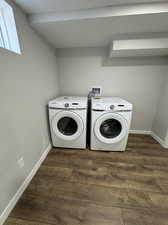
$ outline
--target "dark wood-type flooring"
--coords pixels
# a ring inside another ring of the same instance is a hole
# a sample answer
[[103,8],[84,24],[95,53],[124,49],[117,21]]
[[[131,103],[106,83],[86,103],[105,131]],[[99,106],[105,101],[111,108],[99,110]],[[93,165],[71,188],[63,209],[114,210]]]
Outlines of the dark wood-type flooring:
[[130,135],[126,152],[101,152],[77,150],[52,149],[48,156],[11,214],[4,225],[168,225],[168,150],[163,149],[152,137],[143,135]]

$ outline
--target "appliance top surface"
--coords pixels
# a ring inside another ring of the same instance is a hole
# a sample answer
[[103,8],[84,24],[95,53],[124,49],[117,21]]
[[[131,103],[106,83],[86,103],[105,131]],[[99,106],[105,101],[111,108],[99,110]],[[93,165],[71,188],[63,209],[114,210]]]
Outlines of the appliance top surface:
[[102,109],[107,110],[109,107],[114,106],[115,109],[118,110],[132,110],[132,104],[125,100],[121,98],[117,97],[95,97],[93,98],[92,99],[92,108],[95,109]]
[[87,106],[87,97],[70,96],[62,96],[60,97],[59,97],[49,102],[49,107],[62,108],[86,108]]
[[49,102],[86,102],[87,101],[87,97],[83,97],[73,96],[61,96]]
[[121,104],[119,103],[124,104],[122,103],[127,104],[132,104],[127,101],[119,97],[95,97],[91,100],[94,102],[100,103],[104,103],[107,104],[105,103],[109,104],[107,103],[112,104]]

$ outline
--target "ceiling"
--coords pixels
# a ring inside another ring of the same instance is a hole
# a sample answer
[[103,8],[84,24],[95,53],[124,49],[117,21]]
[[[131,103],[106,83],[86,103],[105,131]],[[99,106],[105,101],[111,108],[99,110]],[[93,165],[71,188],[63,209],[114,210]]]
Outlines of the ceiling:
[[[167,23],[168,19],[168,15],[160,15],[158,20],[158,16],[148,15],[142,16],[134,16],[100,19],[93,19],[83,20],[69,21],[52,23],[38,23],[33,25],[36,29],[41,34],[56,48],[86,47],[100,47],[106,46],[110,43],[112,39],[120,39],[135,36],[144,36],[142,35],[148,36],[150,31],[154,37],[158,35],[154,32],[164,32],[166,29],[168,32],[168,27]],[[163,37],[166,34],[162,34]]]
[[[142,37],[168,36],[168,27],[167,23],[168,19],[168,4],[167,4],[166,12],[151,13],[153,6],[152,2],[162,3],[162,0],[13,0],[29,14],[30,24],[35,29],[55,48],[89,47],[103,47],[109,45],[113,39],[118,39],[134,37]],[[131,13],[129,15],[125,14],[125,4],[127,3],[133,3],[135,4],[126,6]],[[139,3],[138,8],[140,5],[140,13],[136,15],[135,11],[136,7],[135,3]],[[142,3],[150,2],[146,8]],[[160,10],[160,4],[154,8]],[[111,5],[121,5],[115,10],[115,6]],[[145,9],[149,10],[149,13],[144,13]],[[118,14],[111,14],[111,12],[115,12],[116,10]],[[132,11],[131,6],[135,6]],[[104,9],[102,17],[102,9]],[[120,8],[122,13],[120,15]],[[74,10],[72,11],[66,11],[68,10]],[[168,1],[163,1],[168,3]]]
[[105,7],[114,5],[127,4],[143,3],[148,2],[148,3],[157,2],[163,2],[163,0],[12,0],[16,3],[26,12],[30,14],[34,13],[51,12],[56,12],[61,11],[72,10],[87,9],[92,8]]

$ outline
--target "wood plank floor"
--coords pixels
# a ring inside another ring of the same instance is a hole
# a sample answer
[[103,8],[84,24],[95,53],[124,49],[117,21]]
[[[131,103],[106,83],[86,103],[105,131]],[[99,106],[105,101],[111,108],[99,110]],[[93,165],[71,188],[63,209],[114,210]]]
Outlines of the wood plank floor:
[[101,152],[77,150],[52,149],[48,156],[11,214],[4,225],[168,225],[168,150],[163,149],[152,137],[143,135],[130,135],[126,152]]

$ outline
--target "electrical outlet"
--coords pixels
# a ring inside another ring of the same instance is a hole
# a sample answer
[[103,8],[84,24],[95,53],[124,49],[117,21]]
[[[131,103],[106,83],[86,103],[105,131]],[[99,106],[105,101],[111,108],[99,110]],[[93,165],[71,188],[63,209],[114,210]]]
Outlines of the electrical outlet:
[[21,170],[24,166],[24,158],[22,157],[17,161],[20,168]]
[[98,86],[94,86],[93,88],[92,86],[92,93],[94,93],[95,97],[101,96],[102,94],[102,87]]

